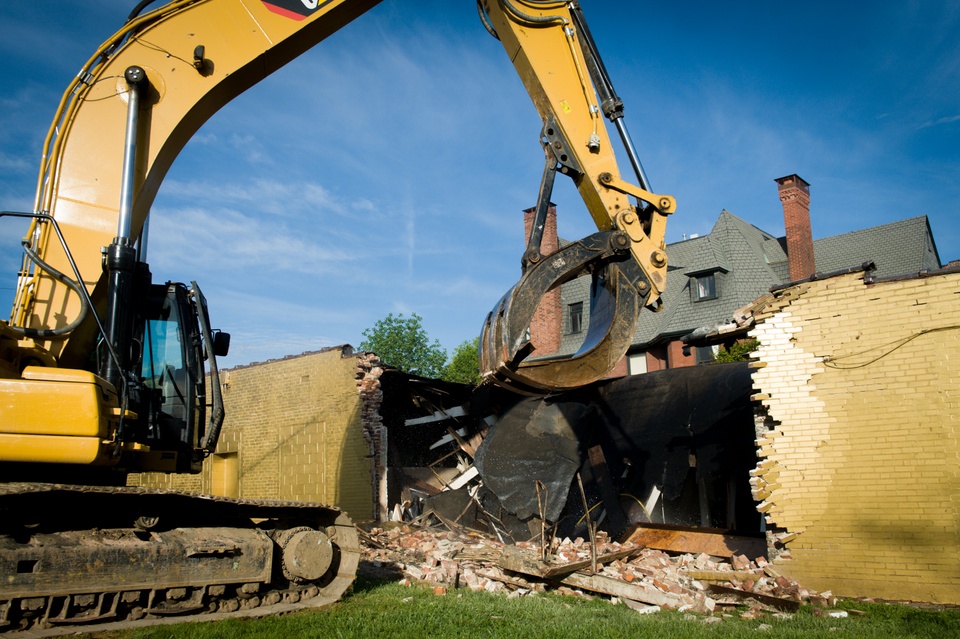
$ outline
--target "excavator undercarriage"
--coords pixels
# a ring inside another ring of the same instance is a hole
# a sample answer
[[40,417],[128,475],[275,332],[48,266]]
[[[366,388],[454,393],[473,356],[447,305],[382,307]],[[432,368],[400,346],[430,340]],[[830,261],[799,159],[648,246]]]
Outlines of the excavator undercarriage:
[[301,502],[233,499],[132,487],[86,487],[33,483],[0,483],[0,575],[0,633],[28,630],[46,635],[77,630],[72,626],[137,621],[148,624],[162,618],[204,615],[263,615],[300,606],[324,605],[338,600],[354,580],[361,551],[356,531],[350,519],[336,508]]

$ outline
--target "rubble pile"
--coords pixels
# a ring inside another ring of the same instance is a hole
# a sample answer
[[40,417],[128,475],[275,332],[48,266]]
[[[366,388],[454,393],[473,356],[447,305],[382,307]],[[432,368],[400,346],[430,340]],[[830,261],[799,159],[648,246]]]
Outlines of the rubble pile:
[[709,615],[737,607],[741,617],[756,618],[767,613],[781,614],[796,611],[803,602],[824,608],[835,603],[829,593],[817,594],[780,573],[762,557],[752,560],[741,554],[726,559],[702,553],[669,552],[612,541],[600,530],[593,543],[583,539],[553,539],[545,559],[538,545],[529,541],[510,546],[476,532],[422,527],[405,523],[389,529],[375,528],[361,534],[365,553],[360,570],[369,576],[430,584],[439,595],[454,587],[505,593],[514,598],[548,591],[586,596],[605,596],[647,613],[662,608]]

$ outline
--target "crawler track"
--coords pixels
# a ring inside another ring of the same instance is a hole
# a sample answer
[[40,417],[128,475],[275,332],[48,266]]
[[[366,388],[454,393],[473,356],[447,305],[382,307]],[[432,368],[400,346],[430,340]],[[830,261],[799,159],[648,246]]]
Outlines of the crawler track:
[[240,500],[145,488],[84,487],[53,484],[0,484],[0,631],[3,637],[55,636],[85,630],[106,630],[177,622],[267,615],[329,604],[339,599],[353,582],[361,551],[356,531],[348,517],[336,508],[301,502]]

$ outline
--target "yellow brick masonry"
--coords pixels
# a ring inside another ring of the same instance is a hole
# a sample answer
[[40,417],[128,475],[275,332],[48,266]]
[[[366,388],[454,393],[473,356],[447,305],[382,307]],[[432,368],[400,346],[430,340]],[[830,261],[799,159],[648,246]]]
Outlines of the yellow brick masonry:
[[957,434],[960,411],[960,272],[865,285],[862,272],[804,283],[776,294],[760,314],[752,334],[760,343],[753,385],[774,426],[758,439],[760,461],[751,481],[768,523],[797,536],[785,544],[789,553],[777,560],[785,571],[812,589],[831,589],[835,594],[960,604],[960,448]]
[[[239,496],[246,498],[267,498],[317,502],[339,506],[356,519],[372,518],[374,510],[370,450],[361,425],[361,401],[356,382],[358,362],[356,355],[344,354],[344,346],[229,370],[221,374],[226,417],[216,454],[237,453],[239,457]],[[208,459],[200,476],[165,475],[153,473],[132,477],[129,483],[212,493],[212,463]]]

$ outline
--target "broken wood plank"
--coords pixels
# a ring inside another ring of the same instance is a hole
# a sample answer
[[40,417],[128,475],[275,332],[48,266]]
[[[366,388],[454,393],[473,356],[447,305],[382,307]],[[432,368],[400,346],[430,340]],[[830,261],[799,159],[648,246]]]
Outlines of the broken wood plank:
[[558,582],[571,587],[593,592],[674,609],[684,604],[681,597],[675,594],[664,592],[655,587],[625,582],[601,575],[585,575],[581,573],[571,573]]
[[476,454],[476,449],[461,437],[453,428],[448,426],[447,429],[448,433],[457,443],[461,450],[463,450],[472,459]]
[[616,537],[625,529],[628,523],[619,502],[618,493],[612,478],[601,445],[595,445],[588,450],[588,456],[592,478],[597,487],[607,513],[611,534]]
[[681,567],[680,571],[693,579],[700,581],[726,582],[732,579],[736,579],[740,580],[751,579],[755,581],[764,575],[761,571],[708,570],[698,570],[694,569],[688,570]]
[[431,415],[422,417],[405,420],[404,425],[409,426],[417,425],[441,421],[456,417],[461,417],[468,414],[463,406],[453,407],[453,408],[438,410]]
[[713,593],[736,596],[745,599],[751,598],[761,603],[785,612],[796,612],[800,607],[800,602],[791,599],[787,599],[771,596],[716,584],[708,584],[708,590]]
[[766,556],[766,542],[765,538],[733,535],[721,530],[683,527],[658,524],[634,524],[624,539],[624,543],[630,543],[645,547],[668,551],[697,554],[704,553],[715,556],[728,558],[741,554],[750,559]]
[[420,480],[416,478],[409,478],[409,475],[407,478],[407,484],[404,488],[408,490],[415,490],[427,496],[432,496],[441,492],[441,489],[429,483]]
[[[592,563],[591,558],[563,564],[547,563],[541,561],[533,553],[514,546],[505,546],[498,563],[500,567],[506,570],[538,577],[544,579],[554,579],[590,567]],[[598,566],[638,554],[643,550],[638,547],[632,547],[610,553],[606,553],[597,557]]]
[[[543,578],[550,579],[566,574],[579,571],[591,566],[593,559],[586,559],[581,561],[573,562],[561,565],[552,565],[543,571]],[[639,546],[610,553],[606,553],[597,557],[597,565],[603,565],[621,559],[629,558],[638,554],[643,550]]]
[[545,566],[532,552],[529,552],[515,546],[504,546],[500,557],[497,561],[498,566],[503,569],[532,576],[541,577]]
[[457,533],[461,533],[463,529],[462,527],[442,515],[435,510],[431,510],[424,514],[430,514],[437,518],[439,521],[451,531]]
[[454,479],[448,484],[447,488],[451,490],[457,490],[479,475],[479,471],[476,467],[472,466],[466,470]]
[[511,586],[532,590],[535,586],[524,579],[508,576],[493,570],[474,570],[477,576],[498,581]]
[[[452,442],[454,439],[453,434],[448,433],[435,442],[429,446],[429,450],[433,450],[445,444]],[[467,431],[466,432],[466,428],[461,428],[455,432],[461,436],[465,436]]]

